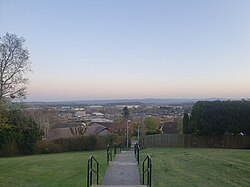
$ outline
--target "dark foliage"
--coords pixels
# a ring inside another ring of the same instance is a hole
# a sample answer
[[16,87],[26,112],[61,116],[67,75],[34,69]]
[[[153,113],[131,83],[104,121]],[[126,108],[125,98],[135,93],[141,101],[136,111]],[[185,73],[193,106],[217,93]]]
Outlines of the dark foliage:
[[147,135],[160,134],[161,134],[161,131],[159,129],[155,129],[157,130],[148,131],[147,130],[145,134]]
[[6,118],[4,123],[0,124],[0,155],[6,155],[27,154],[31,154],[34,152],[34,148],[36,144],[36,143],[40,137],[40,129],[38,124],[32,119],[24,115],[24,114],[21,110],[17,109],[7,109],[9,110],[5,110],[5,116]]
[[183,120],[183,134],[190,134],[191,132],[190,121],[188,113],[184,113]]
[[241,101],[215,101],[211,102],[205,101],[200,101],[195,104],[192,110],[191,117],[191,129],[193,134],[204,135],[215,135],[215,136],[227,134],[237,134],[242,133],[250,136],[250,101],[243,100]]
[[122,113],[124,119],[128,120],[130,114],[128,108],[129,107],[124,107]]
[[37,143],[36,149],[36,153],[51,153],[64,152],[81,151],[90,150],[105,149],[108,144],[112,145],[111,146],[115,144],[118,145],[122,144],[125,145],[125,141],[124,137],[115,135],[108,135],[104,136],[80,136],[69,138],[64,138],[53,140],[42,140]]

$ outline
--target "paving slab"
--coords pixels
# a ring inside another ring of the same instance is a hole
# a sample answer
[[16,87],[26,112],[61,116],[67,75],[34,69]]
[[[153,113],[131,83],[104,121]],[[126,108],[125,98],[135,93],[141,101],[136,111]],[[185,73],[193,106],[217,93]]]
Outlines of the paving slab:
[[[139,169],[138,168],[137,162],[135,158],[134,153],[133,151],[122,151],[121,153],[116,155],[114,162],[110,162],[105,174],[103,182],[104,185],[133,185],[135,186],[134,187],[138,187],[135,185],[140,185]],[[132,187],[133,187],[133,186],[129,186]]]
[[91,186],[94,187],[147,187],[147,185],[94,185],[96,186]]
[[93,185],[95,186],[91,186],[94,187],[147,187],[147,185]]

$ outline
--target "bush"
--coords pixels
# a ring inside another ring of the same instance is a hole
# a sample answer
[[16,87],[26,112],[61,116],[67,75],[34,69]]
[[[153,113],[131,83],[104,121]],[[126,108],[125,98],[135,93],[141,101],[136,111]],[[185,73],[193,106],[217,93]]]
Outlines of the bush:
[[205,101],[200,101],[195,104],[192,109],[190,121],[191,126],[192,134],[203,135],[207,135],[220,136],[226,134],[231,134],[236,135],[242,133],[246,135],[250,135],[250,127],[249,123],[250,119],[250,101],[243,100],[241,101],[211,101],[213,102]]
[[65,152],[78,151],[93,150],[102,149],[106,149],[107,144],[110,144],[112,147],[114,144],[121,145],[119,144],[124,144],[125,140],[124,137],[119,136],[115,135],[107,135],[103,136],[79,136],[68,138],[64,138],[53,140],[42,140],[37,143],[36,148],[36,153],[52,153]]
[[158,128],[157,130],[149,131],[146,132],[146,136],[147,135],[160,134],[161,132]]
[[12,156],[19,155],[20,153],[18,148],[16,144],[14,143],[5,143],[7,144],[3,144],[1,147],[0,152],[0,156]]
[[40,140],[42,141],[38,141],[35,149],[35,153],[43,153],[41,154],[48,153],[57,153],[62,152],[61,148],[59,144],[55,144],[53,141],[45,140]]
[[34,151],[35,146],[37,141],[40,137],[40,128],[38,124],[32,119],[26,116],[22,110],[9,108],[6,106],[5,108],[1,107],[0,108],[0,156],[10,156],[24,154],[32,154]]
[[96,136],[78,136],[80,137],[64,138],[53,140],[54,143],[60,145],[61,149],[63,152],[74,151],[92,150],[95,149],[97,140],[96,141]]

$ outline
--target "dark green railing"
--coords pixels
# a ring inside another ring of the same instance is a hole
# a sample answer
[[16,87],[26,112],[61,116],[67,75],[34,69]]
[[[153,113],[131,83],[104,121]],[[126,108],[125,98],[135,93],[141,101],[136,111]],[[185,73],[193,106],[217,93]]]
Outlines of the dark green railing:
[[112,161],[112,150],[110,146],[111,145],[107,145],[107,163],[108,165],[109,161]]
[[[143,162],[142,175],[143,179],[142,180],[144,186],[145,184],[149,187],[153,186],[152,185],[152,161],[150,156],[148,155],[147,155]],[[145,174],[147,174],[147,183],[145,183]],[[145,168],[145,164],[146,162],[146,166]]]
[[124,151],[124,146],[121,144],[119,144],[120,152],[123,151]]
[[139,152],[140,152],[139,145],[137,142],[134,146],[134,153],[137,160],[138,165],[139,163],[139,157],[140,159]]
[[[88,160],[87,177],[87,187],[88,187],[92,186],[93,182],[93,171],[96,175],[96,183],[98,186],[99,176],[99,164],[97,160],[91,155]],[[96,169],[93,169],[93,160],[96,164]]]
[[114,144],[114,158],[116,156],[117,152],[117,146],[118,145]]
[[120,152],[125,149],[124,148],[122,145],[123,144],[119,144],[118,146],[115,144],[114,143],[113,150],[112,152],[112,145],[111,147],[108,143],[107,147],[106,152],[107,150],[107,164],[110,163],[108,162],[113,160],[113,159],[120,150]]

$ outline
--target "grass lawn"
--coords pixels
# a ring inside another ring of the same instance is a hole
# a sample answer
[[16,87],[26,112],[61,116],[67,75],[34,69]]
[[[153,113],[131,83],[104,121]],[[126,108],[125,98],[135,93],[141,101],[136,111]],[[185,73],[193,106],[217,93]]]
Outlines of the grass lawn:
[[[180,186],[250,186],[250,150],[225,149],[175,148],[148,148],[141,151],[141,161],[147,154],[151,154],[153,165],[153,187]],[[106,151],[102,151],[80,152],[49,154],[8,158],[0,158],[0,186],[47,186],[82,186],[86,186],[87,160],[90,155],[94,155],[100,163],[100,182],[102,181],[106,167]]]
[[153,165],[152,184],[153,187],[180,186],[250,186],[250,150],[224,149],[191,148],[148,148],[141,151],[141,161],[148,153],[152,158]]
[[46,187],[53,186],[61,186],[59,187],[68,186],[79,186],[83,187],[86,186],[87,160],[90,155],[94,155],[100,164],[100,182],[102,181],[106,167],[106,153],[103,149],[103,151],[80,152],[49,154],[38,155],[17,157],[11,158],[0,158],[0,186],[8,187],[11,186],[23,186],[27,187],[42,186]]

